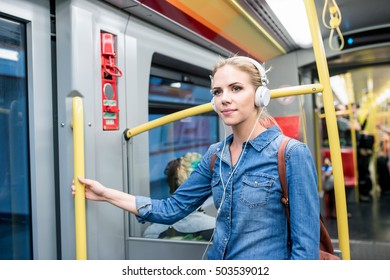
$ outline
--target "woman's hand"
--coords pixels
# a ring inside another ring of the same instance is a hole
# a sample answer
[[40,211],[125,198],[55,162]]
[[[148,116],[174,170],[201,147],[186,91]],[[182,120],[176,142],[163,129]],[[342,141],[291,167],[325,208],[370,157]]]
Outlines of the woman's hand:
[[[136,201],[135,196],[129,194],[118,190],[106,187],[97,181],[80,177],[78,177],[79,182],[85,185],[85,197],[90,200],[97,201],[105,201],[110,203],[120,208],[130,212],[136,215],[139,215],[138,211],[136,208]],[[77,190],[74,181],[73,181],[71,186],[72,190],[72,195],[74,196]]]
[[[105,201],[106,197],[104,195],[107,188],[97,181],[80,177],[78,177],[79,182],[85,185],[85,197],[88,199],[96,201]],[[76,187],[74,181],[72,183],[72,195],[74,196],[76,191]]]

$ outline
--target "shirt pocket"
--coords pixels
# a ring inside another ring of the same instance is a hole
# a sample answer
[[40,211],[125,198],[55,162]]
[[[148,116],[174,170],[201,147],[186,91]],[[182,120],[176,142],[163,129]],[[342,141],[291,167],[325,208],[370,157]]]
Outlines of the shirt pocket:
[[221,203],[221,201],[223,194],[223,188],[221,184],[220,183],[220,175],[215,173],[214,173],[212,177],[211,186],[214,203],[216,208],[218,209]]
[[267,204],[272,186],[275,180],[275,179],[265,174],[245,174],[243,179],[243,183],[240,195],[240,201],[244,204],[250,208],[255,208]]

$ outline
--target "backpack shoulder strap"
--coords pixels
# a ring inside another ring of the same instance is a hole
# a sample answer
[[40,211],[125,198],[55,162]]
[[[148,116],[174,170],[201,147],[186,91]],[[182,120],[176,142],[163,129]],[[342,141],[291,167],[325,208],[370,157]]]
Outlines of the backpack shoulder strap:
[[213,174],[214,164],[215,166],[215,161],[217,157],[216,154],[213,154],[211,158],[210,166],[210,170]]
[[[290,139],[291,138],[285,137],[282,141],[279,147],[278,154],[278,168],[279,176],[281,184],[283,195],[281,199],[281,201],[286,208],[286,212],[288,208],[288,189],[286,177],[286,170],[284,157],[285,151],[285,149]],[[288,217],[289,219],[289,214]]]
[[279,178],[281,185],[283,194],[281,200],[282,204],[284,205],[287,219],[288,233],[288,242],[290,245],[291,239],[290,241],[291,236],[290,231],[291,233],[290,216],[290,212],[288,196],[288,189],[286,176],[285,157],[285,149],[290,139],[291,138],[285,137],[282,141],[279,147],[278,152],[278,166]]

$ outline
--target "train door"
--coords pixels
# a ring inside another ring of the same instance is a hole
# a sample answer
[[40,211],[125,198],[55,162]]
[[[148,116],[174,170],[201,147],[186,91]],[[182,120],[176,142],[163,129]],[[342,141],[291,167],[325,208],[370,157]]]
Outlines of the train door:
[[0,259],[57,259],[56,242],[55,213],[54,163],[52,117],[52,103],[50,41],[50,12],[49,1],[38,0],[26,1],[10,1],[0,0],[0,126]]
[[[139,135],[126,143],[124,137],[124,130],[147,122],[170,111],[210,101],[208,72],[204,70],[215,60],[216,55],[130,16],[125,12],[98,1],[58,0],[56,5],[57,84],[58,88],[57,104],[58,116],[57,130],[58,136],[58,154],[61,238],[60,243],[62,259],[75,259],[75,215],[74,202],[70,192],[70,186],[74,171],[73,141],[71,124],[72,97],[81,97],[84,111],[84,140],[85,176],[98,181],[112,188],[138,195],[153,196],[160,199],[167,194],[164,169],[169,160],[179,156],[186,151],[203,151],[210,140],[215,142],[217,133],[217,115],[201,117],[195,121],[188,120]],[[145,238],[143,234],[147,226],[136,221],[135,217],[118,208],[106,203],[86,201],[87,259],[176,259],[201,258],[208,243],[185,240],[181,241],[153,238]],[[111,70],[102,72],[102,56],[110,56],[109,62]],[[202,141],[198,146],[188,145],[194,134]],[[189,70],[198,64],[203,69],[200,73]],[[206,134],[207,130],[214,131],[212,139]],[[105,46],[106,39],[114,45]],[[176,58],[170,60],[165,57]]]

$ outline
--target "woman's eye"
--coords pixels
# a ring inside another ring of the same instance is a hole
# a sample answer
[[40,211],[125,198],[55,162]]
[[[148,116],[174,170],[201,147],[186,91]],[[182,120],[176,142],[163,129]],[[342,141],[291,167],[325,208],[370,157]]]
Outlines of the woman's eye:
[[232,92],[239,92],[242,88],[239,86],[232,86]]
[[222,91],[219,89],[211,89],[210,91],[213,96],[219,95]]

